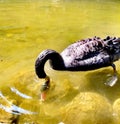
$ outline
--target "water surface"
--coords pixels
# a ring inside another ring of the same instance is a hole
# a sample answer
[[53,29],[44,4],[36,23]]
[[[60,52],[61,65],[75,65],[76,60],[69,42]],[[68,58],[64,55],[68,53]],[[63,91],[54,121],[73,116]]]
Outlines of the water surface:
[[[73,109],[75,105],[77,107],[80,113],[79,118],[81,117],[81,120],[77,119],[74,120],[74,123],[78,123],[85,124],[89,123],[112,124],[120,123],[120,110],[118,109],[120,106],[120,63],[119,61],[115,63],[117,67],[119,79],[117,83],[114,87],[109,87],[104,84],[113,72],[111,67],[101,69],[93,71],[85,72],[61,72],[55,71],[51,69],[47,62],[45,69],[47,73],[51,78],[51,88],[47,96],[47,100],[43,103],[39,100],[40,90],[40,84],[45,80],[37,80],[34,71],[34,63],[37,56],[41,51],[48,48],[53,49],[60,52],[68,45],[80,39],[96,36],[104,38],[108,35],[113,36],[120,36],[120,2],[116,0],[107,0],[109,1],[95,0],[90,1],[84,0],[48,0],[44,1],[40,0],[29,0],[23,1],[11,0],[13,1],[5,0],[1,0],[0,3],[0,88],[1,92],[0,103],[0,111],[2,112],[2,116],[0,118],[0,122],[5,122],[10,123],[14,120],[15,123],[19,123],[21,124],[26,123],[33,124],[31,123],[40,124],[56,124],[64,122],[66,124],[72,124],[73,119],[74,115],[78,113],[77,109]],[[109,107],[111,115],[108,116],[105,123],[105,119],[100,117],[105,114],[107,110],[103,106]],[[83,103],[87,106],[91,105],[93,107],[85,109],[85,105],[81,108],[82,105],[79,105],[79,101]],[[92,121],[94,120],[96,111],[101,111],[101,113],[96,116],[96,122]],[[92,103],[87,102],[89,97],[89,100],[95,98]],[[103,100],[105,101],[105,105],[99,107]],[[74,102],[74,98],[78,99],[79,93],[81,98]],[[95,110],[91,109],[91,108],[96,106],[97,103],[98,105]],[[100,103],[96,100],[100,98]],[[89,122],[89,116],[92,119]],[[89,110],[91,115],[87,113]],[[86,121],[82,121],[85,119],[86,117]],[[87,111],[85,114],[84,111]]]

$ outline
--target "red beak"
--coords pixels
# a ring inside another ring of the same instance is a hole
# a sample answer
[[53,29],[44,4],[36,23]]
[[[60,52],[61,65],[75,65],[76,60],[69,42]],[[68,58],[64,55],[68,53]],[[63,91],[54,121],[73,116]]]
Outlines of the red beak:
[[46,92],[42,92],[40,96],[40,100],[43,101],[45,101],[46,97]]

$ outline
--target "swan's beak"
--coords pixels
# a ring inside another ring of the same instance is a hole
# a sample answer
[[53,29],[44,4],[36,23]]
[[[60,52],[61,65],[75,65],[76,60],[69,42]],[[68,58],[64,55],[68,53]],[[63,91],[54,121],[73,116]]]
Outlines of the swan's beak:
[[40,99],[41,101],[45,101],[47,91],[50,87],[50,78],[47,76],[46,75],[45,82],[42,86],[41,89],[41,94]]
[[40,96],[40,100],[43,101],[45,101],[46,97],[46,93],[44,92],[42,92]]

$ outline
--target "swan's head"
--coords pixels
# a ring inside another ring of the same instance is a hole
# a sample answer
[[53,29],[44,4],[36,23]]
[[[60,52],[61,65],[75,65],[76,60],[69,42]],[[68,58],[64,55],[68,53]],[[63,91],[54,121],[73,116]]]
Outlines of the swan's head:
[[48,77],[44,70],[44,68],[45,64],[48,59],[49,58],[47,53],[48,51],[49,50],[44,50],[46,51],[41,52],[37,58],[35,62],[35,69],[36,75],[37,75],[39,79],[45,79],[44,85],[43,83],[40,89],[41,93],[41,97],[40,95],[42,101],[46,100],[45,99],[45,96],[47,95],[45,95],[47,91],[50,87],[50,80],[49,75]]
[[45,79],[45,83],[42,85],[41,90],[41,98],[43,101],[45,94],[45,92],[49,89],[50,85],[50,79],[45,72],[44,67],[47,60],[50,60],[50,64],[53,69],[58,70],[64,70],[65,68],[64,62],[62,56],[57,52],[53,50],[48,49],[43,51],[42,51],[37,58],[35,62],[35,70],[36,74],[38,77],[39,78],[43,78]]
[[46,75],[45,82],[46,83],[42,84],[40,91],[41,89],[41,93],[40,100],[43,101],[44,101],[46,97],[46,93],[47,91],[50,87],[50,78],[47,76]]

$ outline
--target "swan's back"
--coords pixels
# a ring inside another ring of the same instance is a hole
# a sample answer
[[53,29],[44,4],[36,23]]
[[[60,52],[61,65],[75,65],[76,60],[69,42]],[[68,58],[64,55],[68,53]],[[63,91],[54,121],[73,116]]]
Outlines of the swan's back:
[[[68,70],[72,70],[76,69],[81,70],[90,70],[106,66],[110,65],[114,60],[114,58],[113,60],[116,51],[114,50],[111,51],[111,49],[115,49],[113,48],[118,47],[117,49],[119,54],[119,56],[116,57],[116,60],[120,58],[120,42],[120,38],[112,38],[108,36],[107,38],[103,39],[102,39],[98,37],[89,38],[87,39],[78,41],[72,44],[65,49],[61,54],[62,58],[63,57],[65,64],[68,69]],[[117,46],[113,44],[117,43]],[[111,42],[111,46],[110,44]]]

